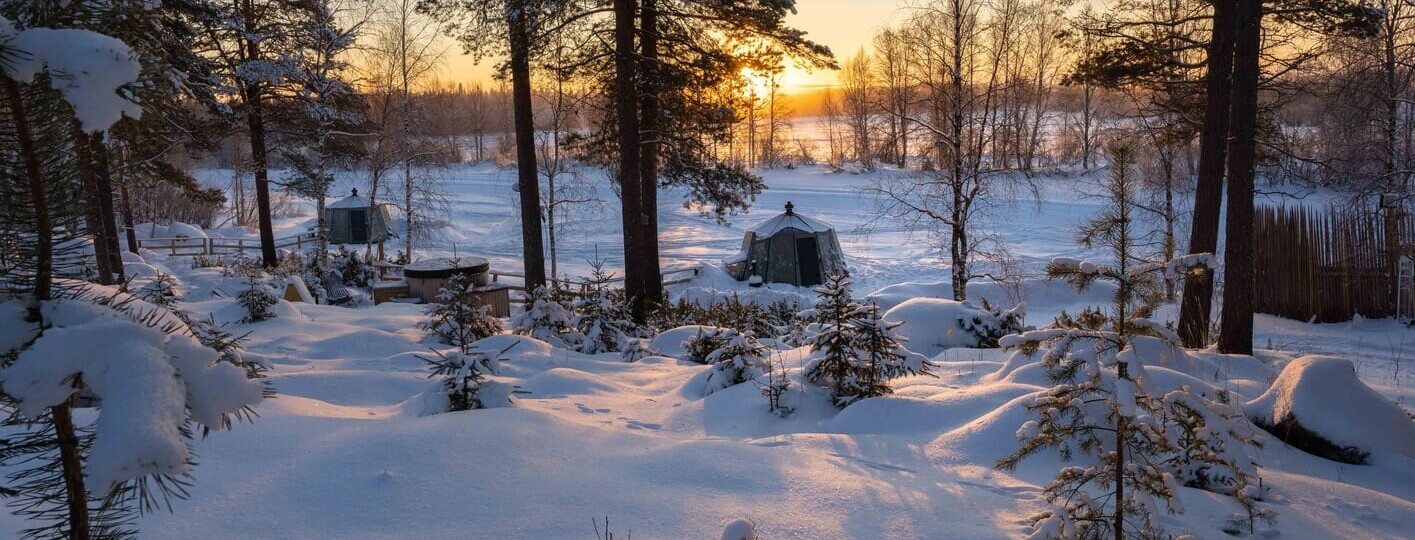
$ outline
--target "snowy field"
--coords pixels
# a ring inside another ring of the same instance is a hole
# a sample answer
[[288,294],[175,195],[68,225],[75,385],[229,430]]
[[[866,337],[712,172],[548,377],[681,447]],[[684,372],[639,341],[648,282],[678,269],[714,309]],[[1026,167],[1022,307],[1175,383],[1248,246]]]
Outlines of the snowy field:
[[[142,538],[220,540],[258,538],[594,538],[591,519],[608,517],[617,538],[714,538],[734,518],[752,519],[764,538],[1012,538],[1023,536],[1059,461],[1045,452],[1010,474],[993,470],[992,462],[1015,449],[1025,400],[1043,387],[1040,373],[998,350],[950,349],[936,357],[938,378],[912,377],[897,381],[895,396],[866,400],[838,413],[823,398],[807,396],[789,419],[772,417],[754,385],[744,384],[702,398],[707,367],[681,361],[671,346],[638,363],[624,363],[617,355],[585,356],[521,338],[493,337],[512,347],[500,378],[526,390],[513,407],[418,417],[415,396],[429,386],[421,356],[442,347],[416,330],[423,308],[393,303],[362,309],[281,303],[275,320],[231,327],[249,333],[248,355],[273,365],[271,380],[280,396],[261,405],[257,423],[214,434],[196,445],[200,461],[191,500],[144,518]],[[878,177],[810,169],[765,172],[768,188],[750,215],[736,216],[726,227],[681,206],[672,193],[661,198],[664,267],[706,264],[699,278],[674,293],[739,288],[712,265],[739,249],[743,230],[793,202],[798,212],[835,224],[860,296],[883,286],[910,283],[919,294],[946,290],[947,268],[931,238],[896,223],[872,221],[874,203],[858,190]],[[1278,525],[1263,535],[1280,538],[1409,538],[1415,528],[1415,455],[1382,451],[1369,466],[1344,465],[1303,454],[1262,433],[1265,446],[1257,455]],[[1259,315],[1256,360],[1201,354],[1196,361],[1154,368],[1165,377],[1232,391],[1243,400],[1258,398],[1288,362],[1303,354],[1330,354],[1353,360],[1364,383],[1410,411],[1410,358],[1415,357],[1415,332],[1386,319],[1317,326]],[[1080,295],[1037,279],[1042,264],[1053,256],[1086,256],[1073,243],[1074,225],[1098,210],[1080,179],[1039,178],[1043,203],[1021,192],[988,212],[985,225],[1024,265],[1028,324],[1046,324],[1059,311],[1106,303],[1103,290]],[[519,271],[520,244],[512,172],[482,165],[439,169],[452,200],[449,226],[426,256],[453,252],[487,256],[496,270]],[[617,204],[604,189],[605,207],[571,217],[562,236],[562,272],[578,276],[595,255],[619,266]],[[228,285],[215,269],[192,270],[185,260],[148,253],[146,263],[176,274],[188,308],[228,323],[241,318],[240,308],[211,292]],[[1217,539],[1236,506],[1215,494],[1182,487],[1183,513],[1163,517],[1161,524],[1172,533]],[[290,233],[309,226],[309,216],[284,216],[279,226]],[[788,369],[800,369],[804,349],[778,353]],[[24,526],[6,513],[0,517],[0,538]],[[983,283],[975,295],[1006,301],[1002,288]],[[360,181],[351,175],[334,191],[341,196]],[[209,183],[230,178],[227,171],[208,171]]]

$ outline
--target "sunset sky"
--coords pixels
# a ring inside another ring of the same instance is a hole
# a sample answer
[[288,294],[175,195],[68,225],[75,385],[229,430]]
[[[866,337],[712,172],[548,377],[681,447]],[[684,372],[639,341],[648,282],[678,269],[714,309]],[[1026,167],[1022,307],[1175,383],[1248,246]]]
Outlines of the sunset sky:
[[[861,45],[867,43],[872,33],[898,16],[902,2],[895,0],[797,0],[797,13],[787,18],[790,25],[808,32],[809,37],[830,47],[840,62],[855,53]],[[489,80],[494,62],[489,60],[476,65],[454,45],[449,45],[445,67],[440,78],[468,83]],[[788,92],[796,90],[835,84],[837,73],[830,71],[808,72],[789,66],[783,83]]]

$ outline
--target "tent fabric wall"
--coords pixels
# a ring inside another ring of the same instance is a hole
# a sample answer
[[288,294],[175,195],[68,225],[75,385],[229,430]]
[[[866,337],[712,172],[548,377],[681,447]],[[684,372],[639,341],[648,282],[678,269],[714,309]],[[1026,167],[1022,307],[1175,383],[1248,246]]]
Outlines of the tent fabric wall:
[[[352,195],[326,207],[326,218],[329,228],[329,240],[331,244],[361,244],[365,242],[379,242],[395,236],[392,228],[393,222],[387,206],[382,204],[370,208],[368,201],[360,197],[355,190]],[[368,222],[366,239],[357,239],[352,216],[363,212]]]
[[844,258],[834,229],[825,223],[795,213],[789,202],[786,212],[763,222],[745,233],[741,253],[725,260],[729,271],[736,280],[746,280],[754,276],[760,276],[763,282],[810,286],[819,284],[827,275],[845,270]]

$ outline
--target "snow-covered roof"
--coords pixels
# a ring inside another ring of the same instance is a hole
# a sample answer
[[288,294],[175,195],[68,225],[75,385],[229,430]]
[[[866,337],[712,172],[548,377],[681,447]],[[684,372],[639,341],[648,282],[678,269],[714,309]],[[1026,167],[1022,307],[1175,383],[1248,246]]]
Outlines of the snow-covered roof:
[[794,228],[805,232],[820,233],[831,231],[833,227],[821,221],[798,214],[794,212],[792,203],[788,202],[785,212],[774,217],[766,220],[749,229],[749,232],[759,237],[771,236],[787,228]]
[[333,209],[366,208],[369,206],[368,201],[355,193],[328,206],[328,208]]

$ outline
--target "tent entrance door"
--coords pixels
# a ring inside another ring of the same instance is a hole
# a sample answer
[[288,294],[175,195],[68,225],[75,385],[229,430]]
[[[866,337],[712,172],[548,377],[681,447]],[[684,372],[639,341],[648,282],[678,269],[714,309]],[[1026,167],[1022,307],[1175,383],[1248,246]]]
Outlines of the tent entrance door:
[[368,219],[366,210],[352,210],[349,212],[350,220],[350,243],[355,244],[360,244],[368,242]]
[[799,286],[812,286],[821,284],[821,269],[817,241],[814,236],[796,238],[796,252],[800,279]]

